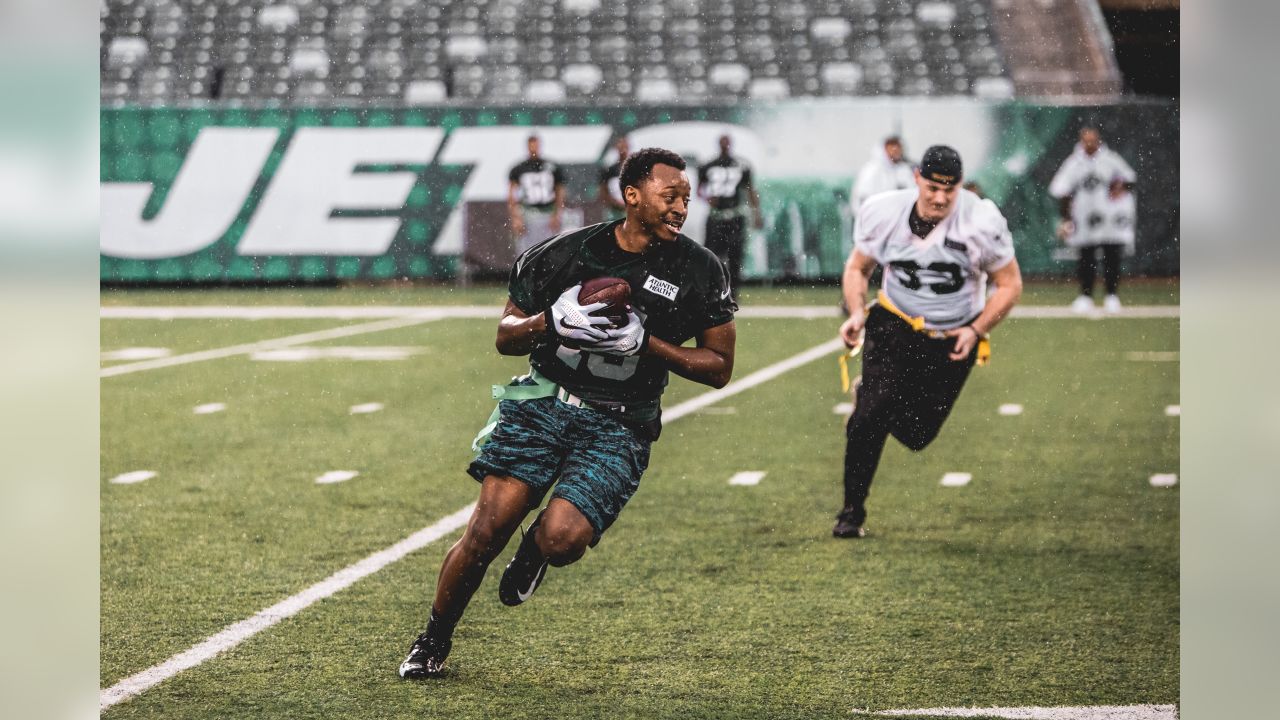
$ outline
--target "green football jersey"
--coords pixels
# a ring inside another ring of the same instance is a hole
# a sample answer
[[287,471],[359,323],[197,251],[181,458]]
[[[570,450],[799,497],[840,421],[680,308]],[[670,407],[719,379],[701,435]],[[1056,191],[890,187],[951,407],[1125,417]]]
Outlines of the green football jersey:
[[[511,301],[529,316],[548,310],[566,289],[592,278],[610,276],[625,279],[631,286],[631,306],[651,335],[680,346],[704,330],[732,321],[737,307],[731,296],[728,278],[718,257],[682,233],[672,242],[657,241],[643,254],[628,253],[619,247],[613,232],[623,219],[566,232],[532,247],[518,258],[510,275],[509,292]],[[565,346],[549,332],[531,352],[532,368],[585,400],[632,403],[653,402],[655,408],[669,378],[665,361],[642,353],[627,357],[598,354]]]

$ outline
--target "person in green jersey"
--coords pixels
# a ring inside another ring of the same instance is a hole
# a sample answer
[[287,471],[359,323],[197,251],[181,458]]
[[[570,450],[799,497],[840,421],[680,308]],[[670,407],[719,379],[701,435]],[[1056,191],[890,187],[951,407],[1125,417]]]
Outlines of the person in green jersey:
[[[467,472],[481,484],[479,500],[462,538],[449,550],[441,569],[427,628],[415,640],[398,673],[413,680],[440,675],[452,644],[453,631],[487,570],[527,515],[551,498],[529,526],[499,584],[499,597],[507,606],[523,604],[543,580],[548,567],[573,564],[597,543],[635,491],[649,461],[650,446],[661,434],[661,397],[671,372],[717,389],[728,383],[733,370],[736,336],[733,301],[726,271],[716,256],[680,232],[687,215],[691,187],[683,158],[667,150],[650,147],[629,156],[621,169],[620,183],[626,206],[626,217],[553,236],[522,253],[511,271],[508,300],[497,331],[496,347],[500,354],[530,356],[530,373],[500,388],[499,419]],[[599,277],[619,277],[631,285],[630,307],[625,325],[592,314],[604,305],[578,303],[582,282]]]

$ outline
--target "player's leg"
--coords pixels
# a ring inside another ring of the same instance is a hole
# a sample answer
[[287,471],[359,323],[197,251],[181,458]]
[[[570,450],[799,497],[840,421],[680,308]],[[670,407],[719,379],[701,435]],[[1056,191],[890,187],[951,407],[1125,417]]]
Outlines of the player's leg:
[[1121,259],[1123,245],[1115,243],[1109,243],[1102,246],[1103,250],[1103,257],[1104,283],[1106,291],[1106,296],[1104,302],[1104,309],[1112,313],[1120,311],[1121,305],[1118,295]]
[[648,464],[651,440],[640,431],[603,412],[586,407],[572,408],[575,446],[566,459],[551,501],[525,537],[503,576],[499,589],[499,596],[506,605],[518,605],[529,598],[542,581],[548,565],[559,567],[573,563],[582,557],[588,547],[597,543],[638,487],[640,478]]
[[709,217],[706,224],[705,247],[718,257],[728,273],[728,248],[728,228],[725,220],[714,217]]
[[835,537],[862,537],[866,513],[865,504],[890,428],[895,397],[901,390],[895,366],[899,364],[897,349],[900,342],[899,331],[894,325],[902,323],[877,307],[868,317],[862,355],[862,378],[857,388],[854,411],[846,426],[846,443],[843,474],[844,502],[833,531]]
[[902,395],[902,401],[894,420],[892,435],[912,451],[922,451],[937,437],[961,392],[976,360],[977,351],[976,346],[965,360],[953,361],[948,356],[954,344],[953,340],[935,340],[923,339],[919,348],[908,355],[914,359],[910,373],[913,379],[907,386],[910,390]]
[[490,475],[482,483],[480,497],[462,537],[447,553],[438,577],[435,596],[427,628],[415,641],[399,670],[401,677],[414,679],[438,675],[451,648],[453,632],[467,605],[482,581],[489,564],[496,558],[530,508],[531,502],[536,502],[537,494],[529,485],[513,478]]
[[439,675],[450,647],[452,633],[468,603],[481,582],[488,566],[507,543],[519,523],[541,500],[554,481],[564,456],[563,435],[569,416],[559,411],[561,403],[550,397],[520,402],[505,400],[500,403],[500,419],[492,434],[468,469],[467,473],[481,483],[481,494],[463,537],[448,552],[439,576],[428,630],[418,637],[400,671],[401,677],[418,678]]
[[1077,277],[1080,293],[1072,305],[1072,310],[1079,313],[1086,313],[1093,310],[1093,289],[1096,273],[1096,245],[1078,247],[1079,256],[1077,264]]

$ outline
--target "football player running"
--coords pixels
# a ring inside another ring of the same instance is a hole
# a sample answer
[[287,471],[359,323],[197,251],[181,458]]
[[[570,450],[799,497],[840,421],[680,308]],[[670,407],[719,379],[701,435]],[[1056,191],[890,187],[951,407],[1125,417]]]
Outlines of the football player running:
[[[550,491],[550,500],[525,531],[498,587],[502,603],[515,606],[527,600],[543,580],[548,566],[561,567],[579,560],[603,536],[637,488],[661,429],[660,399],[670,372],[717,389],[728,383],[733,369],[736,335],[733,302],[725,270],[715,255],[679,232],[687,216],[690,188],[683,158],[669,151],[650,147],[627,157],[619,179],[626,207],[625,218],[564,233],[536,245],[518,257],[510,276],[509,297],[497,331],[496,348],[503,355],[530,355],[530,373],[494,390],[501,399],[495,427],[467,472],[480,483],[479,500],[462,537],[448,552],[441,569],[426,630],[417,637],[398,673],[412,679],[441,675],[452,641],[453,631],[487,570],[524,519]],[[582,282],[599,276],[625,279],[631,291],[627,322],[620,324],[592,313],[605,309],[604,303],[579,304],[578,295]]]
[[[973,365],[986,359],[988,333],[1008,314],[1021,295],[1022,283],[1007,222],[995,205],[962,188],[962,160],[954,149],[941,145],[929,147],[914,174],[915,188],[874,195],[863,204],[856,225],[855,245],[843,273],[843,292],[850,314],[839,330],[847,347],[863,346],[862,378],[856,389],[854,410],[846,426],[847,440],[844,467],[844,502],[832,535],[842,538],[863,538],[867,495],[889,434],[914,451],[922,450],[936,437],[962,389]],[[867,305],[868,280],[876,264],[884,266],[883,287],[875,301]],[[988,278],[996,288],[988,299],[986,288]]]

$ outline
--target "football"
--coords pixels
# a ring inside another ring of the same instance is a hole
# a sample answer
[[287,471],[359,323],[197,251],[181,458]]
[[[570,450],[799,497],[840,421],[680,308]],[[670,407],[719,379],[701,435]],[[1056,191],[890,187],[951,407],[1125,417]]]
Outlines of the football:
[[626,325],[628,321],[630,286],[627,281],[616,277],[599,277],[584,281],[578,295],[578,302],[583,305],[602,302],[608,303],[607,307],[601,308],[591,315],[608,317],[616,328]]

